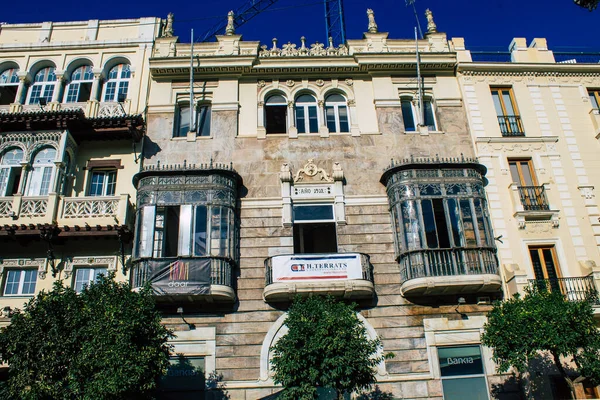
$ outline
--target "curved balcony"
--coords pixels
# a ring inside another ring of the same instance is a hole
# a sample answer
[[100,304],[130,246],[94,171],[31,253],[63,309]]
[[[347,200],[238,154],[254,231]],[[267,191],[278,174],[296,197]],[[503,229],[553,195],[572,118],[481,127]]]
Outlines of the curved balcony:
[[132,270],[132,287],[137,290],[149,282],[157,302],[173,303],[214,302],[235,302],[235,292],[232,285],[232,274],[234,263],[231,259],[215,257],[198,257],[194,258],[167,258],[145,259],[135,261]]
[[281,255],[270,257],[265,260],[266,285],[263,294],[265,301],[270,302],[284,302],[292,300],[295,295],[326,294],[349,299],[358,299],[371,298],[375,295],[372,270],[372,266],[368,255],[360,253],[334,253],[332,254],[313,254]]
[[494,248],[487,247],[439,249],[417,250],[401,254],[399,258],[400,270],[402,283],[401,293],[405,296],[444,295],[457,294],[496,293],[501,291],[502,283],[498,271],[498,264]]

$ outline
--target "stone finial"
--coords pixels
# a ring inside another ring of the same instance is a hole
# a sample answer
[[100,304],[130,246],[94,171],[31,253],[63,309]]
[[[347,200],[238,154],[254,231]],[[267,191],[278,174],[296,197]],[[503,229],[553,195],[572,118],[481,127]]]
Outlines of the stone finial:
[[232,9],[228,14],[227,17],[227,24],[225,32],[225,35],[233,35],[235,34],[234,17],[234,13]]
[[371,33],[377,33],[378,31],[378,27],[375,21],[374,13],[372,9],[367,9],[367,14],[369,23],[368,24],[368,32]]
[[172,13],[168,13],[166,21],[164,24],[164,27],[162,37],[173,37],[173,30],[174,14]]
[[427,25],[428,33],[436,33],[437,31],[437,27],[433,19],[433,15],[430,9],[426,9],[425,14],[427,21]]

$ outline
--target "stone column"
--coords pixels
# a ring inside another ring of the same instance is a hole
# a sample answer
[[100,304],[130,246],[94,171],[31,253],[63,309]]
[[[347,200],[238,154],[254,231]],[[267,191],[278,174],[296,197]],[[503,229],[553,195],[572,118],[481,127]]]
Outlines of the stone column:
[[289,137],[292,138],[297,138],[298,136],[298,131],[296,126],[295,125],[294,105],[294,101],[289,101],[288,104],[288,129]]
[[29,81],[27,73],[18,72],[18,76],[19,80],[19,84],[17,90],[14,101],[11,105],[10,110],[12,112],[18,112],[22,111],[22,106],[25,102],[25,98],[27,85]]
[[99,90],[101,85],[102,79],[102,70],[98,69],[93,69],[94,79],[92,85],[90,97],[90,101],[99,101]]
[[319,127],[319,132],[321,137],[329,137],[329,130],[326,124],[325,111],[325,105],[323,100],[318,100],[318,117],[321,122],[320,126]]
[[21,162],[22,170],[19,184],[18,189],[18,194],[24,195],[26,187],[30,165],[28,162]]
[[63,72],[56,72],[56,79],[55,86],[52,97],[51,102],[49,105],[50,110],[57,110],[60,108],[60,104],[62,97],[64,86],[64,77]]
[[357,122],[358,120],[357,114],[356,103],[354,99],[348,99],[347,103],[349,115],[350,131],[352,136],[360,136],[360,132],[359,127]]
[[257,120],[257,138],[260,139],[265,139],[266,135],[265,118],[264,102],[260,100],[257,104],[257,113],[258,111]]

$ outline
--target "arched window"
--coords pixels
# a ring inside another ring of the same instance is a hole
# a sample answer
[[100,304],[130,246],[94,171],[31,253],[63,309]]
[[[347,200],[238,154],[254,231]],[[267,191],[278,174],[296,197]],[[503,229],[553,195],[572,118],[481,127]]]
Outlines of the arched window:
[[65,101],[66,103],[83,102],[89,101],[94,77],[92,67],[88,65],[84,65],[77,68],[71,75],[70,82],[67,87],[67,95]]
[[107,81],[104,87],[103,100],[105,102],[117,102],[120,96],[126,98],[128,93],[129,81],[131,77],[130,64],[118,64],[110,69],[107,77]]
[[48,102],[52,101],[52,99],[56,84],[55,67],[47,67],[38,71],[35,75],[33,85],[30,87],[27,104],[38,104],[40,99],[44,99]]
[[[211,134],[210,126],[211,120],[211,107],[210,103],[202,103],[197,105],[196,109],[196,113],[194,117],[194,129],[196,133],[196,136],[207,137]],[[174,137],[186,137],[190,129],[190,108],[187,102],[177,106],[177,118],[174,133]]]
[[0,75],[0,105],[8,105],[15,102],[16,94],[18,90],[19,81],[17,68],[10,68],[3,71]]
[[341,94],[330,94],[325,100],[325,110],[327,125],[330,132],[349,132],[348,109],[346,100]]
[[54,148],[46,147],[36,153],[34,160],[33,158],[32,169],[28,182],[26,194],[28,196],[46,196],[49,192],[54,174],[55,160],[57,152]]
[[314,96],[309,94],[302,94],[296,98],[295,106],[296,122],[296,126],[298,130],[298,133],[318,133],[319,125],[317,110],[317,102]]
[[[401,105],[405,131],[415,131],[418,123],[419,123],[418,101],[404,96],[401,100]],[[423,124],[428,127],[429,130],[436,131],[437,129],[433,105],[431,99],[425,98],[423,101]]]
[[287,102],[284,96],[278,94],[268,97],[265,103],[265,126],[267,134],[276,133],[287,133]]
[[21,163],[23,160],[23,150],[19,148],[9,148],[2,156],[0,163],[0,196],[10,196],[18,192],[22,169]]

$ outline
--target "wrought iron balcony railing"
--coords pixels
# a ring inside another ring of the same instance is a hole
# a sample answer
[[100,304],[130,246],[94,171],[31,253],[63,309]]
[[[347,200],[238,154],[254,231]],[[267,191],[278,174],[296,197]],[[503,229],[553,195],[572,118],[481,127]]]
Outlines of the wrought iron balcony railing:
[[532,280],[528,281],[530,285],[534,285],[539,289],[553,291],[558,291],[564,295],[567,300],[572,301],[584,301],[588,300],[596,305],[600,305],[600,299],[592,276],[587,276],[585,277],[557,278],[553,279]]
[[400,255],[399,259],[401,279],[404,282],[412,279],[429,277],[494,274],[498,275],[498,264],[496,256],[496,249],[489,247],[479,247],[475,248],[436,249],[418,250],[404,253]]
[[544,186],[518,186],[518,190],[521,203],[525,211],[539,211],[550,210],[549,204],[547,198],[545,191]]
[[502,136],[524,136],[525,134],[520,116],[514,116],[505,115],[501,116],[497,116]]

